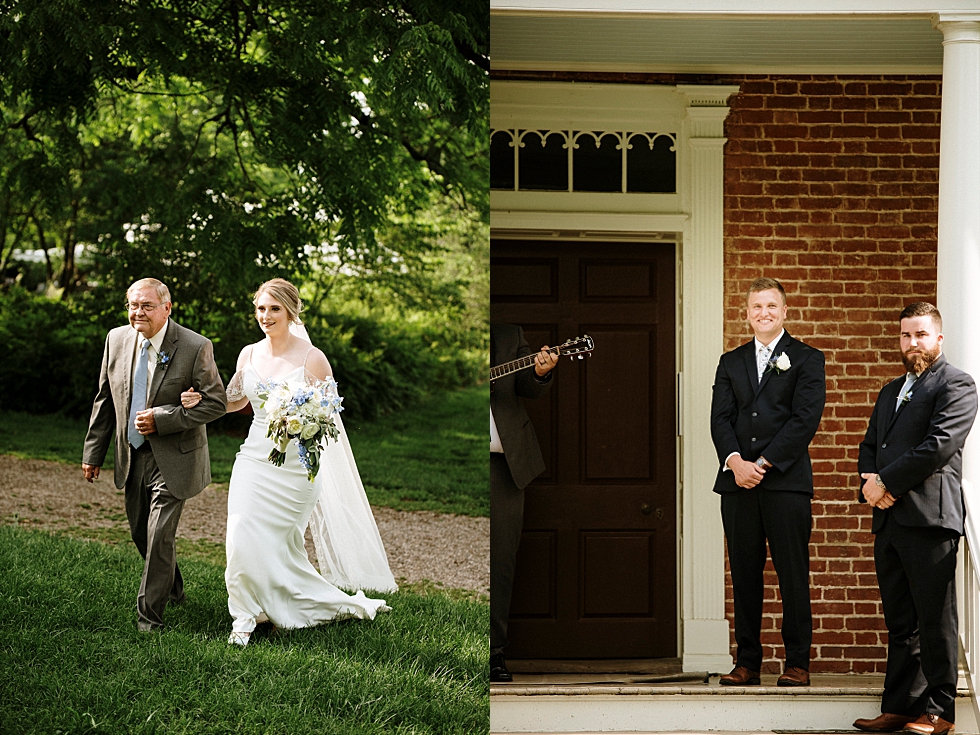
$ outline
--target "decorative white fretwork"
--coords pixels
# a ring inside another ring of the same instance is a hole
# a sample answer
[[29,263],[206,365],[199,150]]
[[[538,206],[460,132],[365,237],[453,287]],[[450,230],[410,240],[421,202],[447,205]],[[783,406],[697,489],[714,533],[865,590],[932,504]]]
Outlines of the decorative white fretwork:
[[[497,128],[491,130],[491,142],[499,133],[506,138],[508,147],[513,150],[513,180],[511,188],[515,191],[521,190],[520,151],[528,145],[540,144],[543,149],[558,142],[550,139],[555,135],[560,136],[560,147],[567,152],[565,156],[567,168],[567,191],[589,191],[588,182],[575,179],[575,152],[590,139],[596,150],[607,145],[606,139],[611,136],[615,142],[614,149],[620,152],[621,185],[619,191],[623,193],[629,193],[628,170],[628,158],[630,150],[645,143],[649,150],[653,151],[659,139],[664,138],[670,142],[668,150],[676,155],[676,133],[657,132],[542,129]],[[672,182],[671,192],[675,191],[676,183]]]

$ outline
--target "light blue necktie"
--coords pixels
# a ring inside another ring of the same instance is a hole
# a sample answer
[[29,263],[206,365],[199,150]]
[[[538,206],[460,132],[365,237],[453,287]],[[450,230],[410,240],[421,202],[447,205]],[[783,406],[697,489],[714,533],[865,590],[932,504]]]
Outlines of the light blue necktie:
[[133,390],[129,417],[128,438],[133,448],[138,448],[145,442],[145,437],[139,433],[135,426],[137,412],[144,410],[146,402],[147,392],[148,358],[148,348],[150,341],[144,338],[141,343],[141,347],[133,380]]
[[911,389],[918,376],[914,373],[907,373],[906,381],[899,393],[896,403],[895,411],[897,411],[905,400],[907,396],[911,393]]

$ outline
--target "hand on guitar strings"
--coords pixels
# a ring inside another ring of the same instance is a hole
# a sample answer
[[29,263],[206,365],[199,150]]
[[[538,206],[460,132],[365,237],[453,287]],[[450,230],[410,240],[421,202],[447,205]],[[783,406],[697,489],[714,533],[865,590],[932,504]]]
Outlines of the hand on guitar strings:
[[549,347],[545,344],[535,357],[534,366],[535,373],[540,377],[544,376],[556,366],[559,358],[557,354],[551,353]]

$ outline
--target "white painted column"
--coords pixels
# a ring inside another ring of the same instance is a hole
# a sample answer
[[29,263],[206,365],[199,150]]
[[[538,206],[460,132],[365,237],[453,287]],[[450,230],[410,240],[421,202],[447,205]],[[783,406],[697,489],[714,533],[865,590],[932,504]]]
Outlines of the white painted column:
[[[952,364],[965,370],[980,382],[980,341],[977,330],[980,319],[980,14],[944,14],[935,15],[933,23],[943,34],[943,75],[941,116],[937,273],[937,305],[943,315],[945,339],[943,349]],[[977,519],[980,515],[980,428],[975,424],[963,455],[963,488],[967,509],[967,542],[961,546],[957,578],[961,644],[969,670],[967,674],[973,693],[973,714],[980,719],[980,703],[977,698],[980,674],[976,669],[978,630],[975,610],[976,600],[967,598],[977,583],[964,576],[973,568],[963,557],[968,554],[977,559]]]
[[[938,306],[943,315],[945,340],[943,350],[953,364],[967,371],[980,381],[980,341],[977,330],[980,319],[980,14],[964,15],[942,15],[934,18],[934,24],[944,35],[944,51],[941,118],[938,228]],[[964,460],[964,475],[980,485],[980,445],[974,435]]]
[[679,85],[676,90],[687,98],[687,124],[690,156],[686,170],[686,199],[691,222],[682,245],[682,372],[681,405],[682,409],[681,578],[682,663],[685,671],[727,672],[732,666],[729,644],[729,626],[725,616],[724,581],[724,543],[719,497],[712,490],[718,465],[710,433],[710,403],[715,370],[723,347],[724,328],[723,153],[724,146],[723,123],[729,112],[727,98],[738,91],[738,86],[713,86]]

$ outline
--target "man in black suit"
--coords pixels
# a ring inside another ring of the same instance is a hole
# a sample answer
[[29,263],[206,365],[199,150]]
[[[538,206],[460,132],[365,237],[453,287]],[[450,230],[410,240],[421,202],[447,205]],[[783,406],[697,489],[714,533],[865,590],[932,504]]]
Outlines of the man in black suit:
[[808,447],[818,427],[825,402],[824,353],[791,337],[782,327],[787,313],[785,289],[774,279],[759,278],[751,284],[747,297],[747,318],[756,338],[721,357],[712,393],[711,432],[721,466],[713,490],[721,495],[721,508],[733,584],[735,634],[737,650],[736,667],[719,681],[723,685],[759,685],[763,651],[760,640],[763,603],[763,575],[767,544],[778,576],[783,608],[782,636],[786,653],[785,670],[776,683],[781,686],[807,686],[812,626],[809,585],[809,546],[813,484]]
[[[543,346],[534,359],[532,367],[498,379],[492,384],[490,418],[491,574],[490,682],[511,682],[512,677],[506,666],[503,652],[507,642],[507,629],[516,558],[523,525],[524,488],[546,468],[532,425],[520,398],[538,398],[548,390],[552,382],[552,371],[559,358]],[[495,366],[533,354],[520,327],[506,324],[491,324],[491,365]]]
[[853,725],[862,730],[878,732],[906,731],[928,735],[943,735],[953,730],[957,676],[958,634],[955,581],[956,556],[964,525],[965,509],[961,489],[962,450],[977,413],[978,399],[972,376],[952,366],[941,352],[943,340],[941,315],[934,305],[921,302],[908,305],[900,315],[900,346],[906,373],[881,389],[859,452],[858,469],[864,481],[859,499],[873,505],[872,531],[875,535],[875,563],[889,640],[886,676],[880,716],[871,720],[859,719]]

